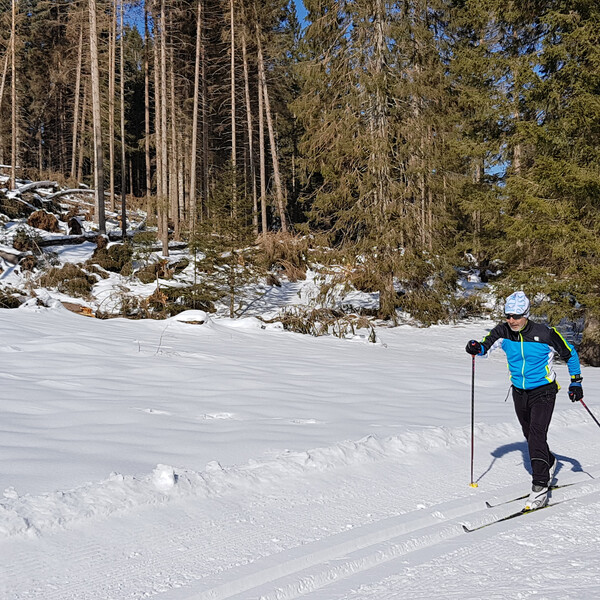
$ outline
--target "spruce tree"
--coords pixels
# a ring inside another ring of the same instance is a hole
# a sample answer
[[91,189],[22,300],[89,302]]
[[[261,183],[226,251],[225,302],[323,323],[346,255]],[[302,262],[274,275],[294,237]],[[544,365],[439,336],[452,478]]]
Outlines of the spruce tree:
[[507,180],[507,197],[518,207],[507,216],[507,244],[503,255],[512,268],[509,281],[522,285],[532,293],[540,292],[545,300],[539,309],[555,322],[563,316],[586,318],[585,345],[598,348],[600,335],[596,325],[600,316],[600,287],[598,283],[600,271],[600,152],[598,145],[600,130],[600,56],[598,35],[600,20],[600,6],[594,1],[550,3],[537,17],[539,30],[543,32],[536,50],[540,58],[534,69],[536,78],[524,97],[524,104],[528,113],[534,115],[523,134],[526,140],[527,158],[520,172],[510,174]]

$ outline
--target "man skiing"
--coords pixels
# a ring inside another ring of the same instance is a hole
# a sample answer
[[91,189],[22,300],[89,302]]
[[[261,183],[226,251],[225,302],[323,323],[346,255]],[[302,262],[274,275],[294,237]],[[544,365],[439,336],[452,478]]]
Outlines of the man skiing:
[[483,356],[498,345],[506,353],[510,375],[515,411],[528,444],[532,474],[532,490],[525,504],[525,510],[538,509],[546,504],[549,490],[557,467],[557,461],[547,445],[547,434],[559,388],[552,366],[554,353],[566,361],[570,375],[569,398],[574,402],[583,398],[581,369],[578,354],[556,329],[529,320],[530,302],[524,292],[518,290],[506,298],[504,309],[506,321],[495,326],[481,342],[470,340],[466,347],[467,354]]

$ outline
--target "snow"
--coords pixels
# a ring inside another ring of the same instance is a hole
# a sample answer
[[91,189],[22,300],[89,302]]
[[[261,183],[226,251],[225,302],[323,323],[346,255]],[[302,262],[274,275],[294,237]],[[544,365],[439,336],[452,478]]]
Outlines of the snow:
[[[66,311],[50,291],[44,308],[30,302],[15,310],[0,309],[0,593],[2,599],[239,599],[379,600],[448,598],[467,599],[590,599],[600,597],[600,430],[581,405],[568,402],[566,365],[556,365],[562,387],[548,437],[560,462],[556,480],[575,484],[553,491],[552,507],[465,534],[461,525],[477,526],[519,510],[521,503],[503,503],[530,490],[527,451],[509,399],[506,366],[502,352],[476,362],[475,488],[470,487],[470,428],[471,360],[463,350],[467,339],[479,338],[494,324],[489,319],[423,329],[406,326],[377,329],[378,344],[362,338],[309,337],[284,331],[277,323],[266,325],[255,316],[274,312],[276,305],[301,303],[312,294],[314,280],[273,289],[236,321],[193,310],[164,321],[95,320]],[[587,406],[600,416],[600,404],[596,399],[600,373],[589,367],[583,372]],[[85,260],[85,247],[57,249],[64,260]]]

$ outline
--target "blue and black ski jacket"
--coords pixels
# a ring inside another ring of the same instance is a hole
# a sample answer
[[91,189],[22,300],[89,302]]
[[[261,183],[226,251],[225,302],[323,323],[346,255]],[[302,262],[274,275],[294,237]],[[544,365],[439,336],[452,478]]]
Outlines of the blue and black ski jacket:
[[482,347],[481,355],[485,354],[495,347],[501,347],[506,353],[511,382],[514,387],[521,389],[530,390],[555,381],[556,375],[552,368],[553,357],[556,352],[561,359],[566,360],[570,376],[579,375],[581,371],[579,358],[575,348],[568,344],[564,338],[555,328],[551,328],[543,324],[528,321],[524,328],[517,332],[513,331],[506,322],[501,323],[494,327],[481,343]]

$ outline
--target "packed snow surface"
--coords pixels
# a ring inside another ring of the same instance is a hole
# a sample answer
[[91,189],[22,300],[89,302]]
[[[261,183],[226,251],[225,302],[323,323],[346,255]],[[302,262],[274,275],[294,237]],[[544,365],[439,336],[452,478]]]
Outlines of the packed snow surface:
[[[462,525],[473,528],[520,510],[523,501],[505,502],[529,492],[527,449],[512,409],[503,353],[476,362],[474,478],[479,487],[470,487],[471,427],[471,358],[463,351],[467,339],[480,338],[494,323],[485,320],[453,326],[379,328],[375,345],[363,339],[316,338],[290,333],[252,317],[233,321],[196,312],[166,321],[99,320],[78,316],[50,303],[51,309],[28,305],[16,310],[0,310],[0,593],[1,599],[261,599],[367,600],[452,598],[461,599],[591,599],[600,597],[600,429],[581,405],[568,402],[566,365],[556,366],[561,389],[548,439],[560,461],[557,483],[574,483],[553,491],[551,507],[467,533]],[[600,372],[589,367],[583,371],[587,406],[600,416]]]

